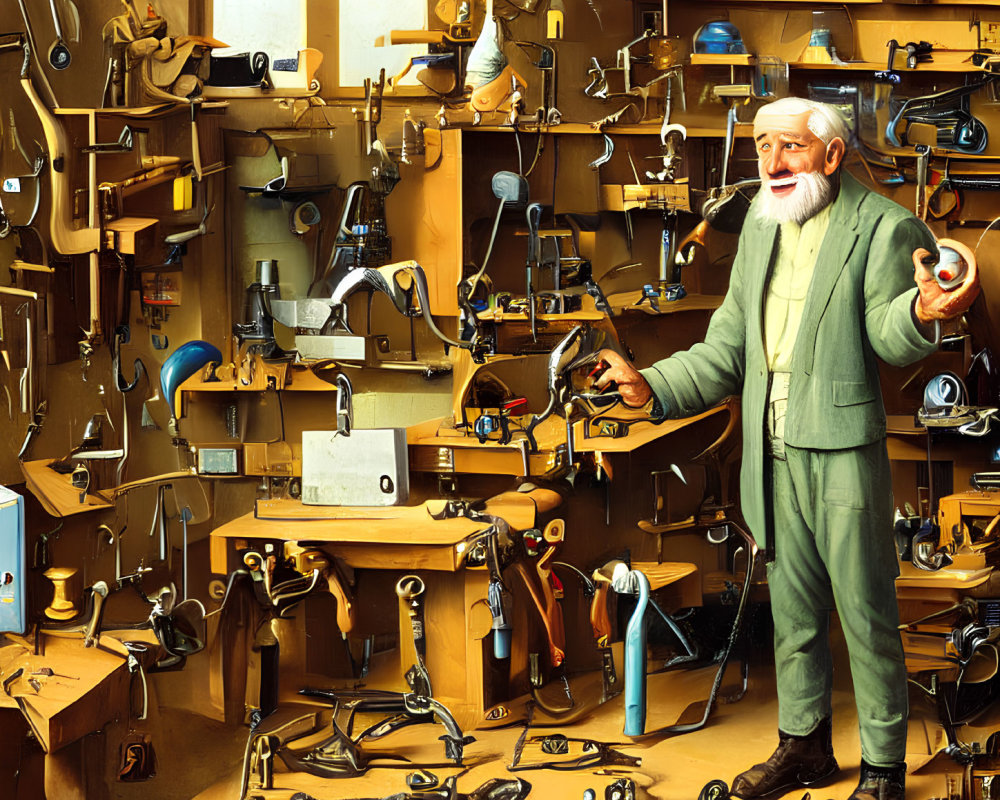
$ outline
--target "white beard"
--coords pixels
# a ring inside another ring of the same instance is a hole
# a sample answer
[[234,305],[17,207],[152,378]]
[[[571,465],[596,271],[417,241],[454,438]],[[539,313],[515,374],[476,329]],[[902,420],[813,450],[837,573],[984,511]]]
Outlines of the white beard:
[[[808,173],[799,173],[791,178],[772,181],[765,180],[762,184],[758,214],[761,218],[774,220],[780,223],[793,222],[800,225],[824,208],[832,200],[833,186],[829,178],[821,172],[815,171]],[[792,184],[796,187],[786,196],[776,196],[771,190],[771,185],[779,186]]]

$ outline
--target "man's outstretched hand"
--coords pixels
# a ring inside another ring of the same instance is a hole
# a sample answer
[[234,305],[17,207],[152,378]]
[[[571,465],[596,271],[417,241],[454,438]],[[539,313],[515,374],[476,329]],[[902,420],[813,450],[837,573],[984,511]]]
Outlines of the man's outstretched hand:
[[949,239],[942,239],[939,243],[955,249],[968,265],[968,271],[964,280],[958,287],[950,291],[941,288],[933,273],[921,260],[931,255],[926,249],[920,248],[913,252],[914,276],[919,292],[914,310],[918,319],[925,324],[938,320],[945,321],[958,318],[967,311],[979,294],[979,278],[976,260],[972,252],[965,244]]
[[652,398],[653,393],[647,381],[628,361],[614,350],[606,349],[599,352],[599,357],[605,361],[609,366],[595,382],[595,388],[602,389],[612,382],[616,383],[625,405],[636,408],[643,406]]

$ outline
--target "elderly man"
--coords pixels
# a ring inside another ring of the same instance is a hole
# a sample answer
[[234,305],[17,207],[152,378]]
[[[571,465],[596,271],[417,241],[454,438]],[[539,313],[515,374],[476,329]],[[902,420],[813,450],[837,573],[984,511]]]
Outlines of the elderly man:
[[850,800],[903,800],[906,765],[907,685],[894,585],[898,567],[893,546],[891,480],[885,440],[886,423],[875,359],[902,366],[929,355],[937,346],[939,320],[957,317],[970,306],[979,289],[974,264],[964,284],[952,292],[943,291],[921,262],[937,250],[928,228],[902,207],[868,190],[840,168],[850,136],[845,120],[830,106],[787,97],[761,108],[753,126],[762,186],[744,225],[727,295],[711,321],[704,341],[638,372],[613,351],[604,354],[610,366],[597,384],[617,383],[627,405],[652,404],[652,415],[677,417],[694,414],[737,392],[742,392],[743,438],[741,493],[744,516],[767,557],[779,705],[779,745],[770,758],[735,777],[732,794],[751,799],[828,780],[838,771],[831,743],[832,662],[828,637],[829,612],[836,607],[848,647],[860,727],[862,758],[860,781]]

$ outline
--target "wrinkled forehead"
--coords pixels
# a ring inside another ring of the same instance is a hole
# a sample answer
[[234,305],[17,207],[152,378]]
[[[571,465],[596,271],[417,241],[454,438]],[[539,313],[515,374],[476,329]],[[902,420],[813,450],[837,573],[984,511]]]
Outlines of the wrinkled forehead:
[[753,134],[755,141],[763,136],[769,138],[784,136],[810,141],[819,140],[819,138],[809,127],[811,111],[806,111],[798,114],[776,113],[768,113],[766,107],[755,117]]

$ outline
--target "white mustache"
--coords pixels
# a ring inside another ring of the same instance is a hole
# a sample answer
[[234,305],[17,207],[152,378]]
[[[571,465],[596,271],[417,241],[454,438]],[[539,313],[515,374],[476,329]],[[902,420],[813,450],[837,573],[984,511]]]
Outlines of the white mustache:
[[786,178],[768,180],[768,187],[783,187],[797,184],[799,180],[798,176],[794,175]]

